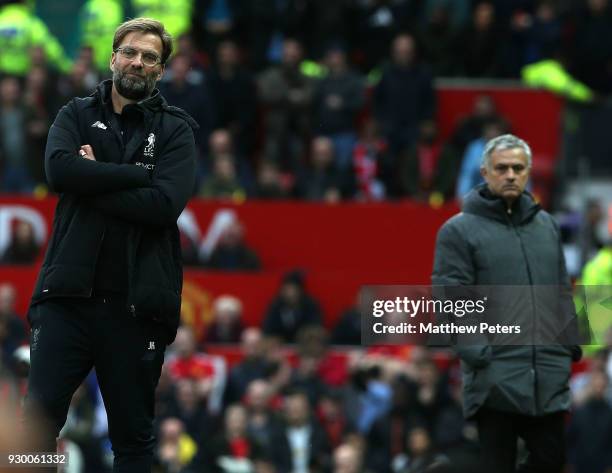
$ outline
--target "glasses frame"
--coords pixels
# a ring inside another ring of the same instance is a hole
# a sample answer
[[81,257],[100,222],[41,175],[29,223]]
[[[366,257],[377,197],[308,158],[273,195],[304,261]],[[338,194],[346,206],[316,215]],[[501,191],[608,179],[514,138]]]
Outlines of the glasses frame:
[[144,66],[150,67],[154,67],[162,63],[161,57],[156,55],[156,59],[155,63],[151,64],[146,64],[144,56],[146,54],[154,54],[144,51],[144,52],[130,46],[122,46],[124,47],[119,47],[113,50],[116,53],[120,53],[126,60],[131,61],[135,60],[137,56],[132,58],[128,58],[123,54],[126,49],[132,50],[137,52],[136,53],[140,54],[140,60]]

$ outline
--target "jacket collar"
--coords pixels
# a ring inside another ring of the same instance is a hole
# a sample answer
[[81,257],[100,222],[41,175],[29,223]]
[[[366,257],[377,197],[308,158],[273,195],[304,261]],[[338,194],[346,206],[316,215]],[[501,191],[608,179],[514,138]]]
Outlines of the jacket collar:
[[491,193],[486,184],[481,184],[468,193],[465,198],[462,210],[466,213],[478,215],[487,218],[505,223],[512,222],[518,224],[524,223],[532,219],[541,209],[540,205],[536,203],[532,195],[526,191],[515,201],[509,210],[502,198]]
[[[162,109],[167,105],[165,100],[156,87],[153,91],[151,96],[134,104],[128,105],[128,107],[134,107],[145,113],[158,111]],[[91,95],[97,98],[105,105],[110,105],[111,99],[112,79],[107,79],[99,84]]]
[[[126,107],[138,109],[146,115],[162,110],[185,120],[193,130],[197,130],[199,126],[193,118],[183,110],[177,107],[169,106],[157,87],[150,97],[134,104],[131,104]],[[99,84],[91,95],[99,100],[103,104],[108,106],[112,110],[111,101],[112,79],[107,79]]]

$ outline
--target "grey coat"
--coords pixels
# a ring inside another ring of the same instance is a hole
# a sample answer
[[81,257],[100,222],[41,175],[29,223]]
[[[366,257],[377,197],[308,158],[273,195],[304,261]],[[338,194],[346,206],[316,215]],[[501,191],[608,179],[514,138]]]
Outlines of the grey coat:
[[[432,278],[432,285],[458,286],[537,286],[541,285],[569,287],[558,227],[552,217],[533,201],[531,195],[525,192],[508,213],[504,202],[490,193],[484,184],[473,190],[466,196],[462,212],[448,220],[438,232]],[[568,383],[572,358],[579,359],[579,346],[553,345],[476,345],[456,347],[462,366],[464,389],[464,414],[470,418],[482,406],[502,411],[537,416],[565,410],[571,406]],[[538,299],[533,296],[517,302],[530,319]]]

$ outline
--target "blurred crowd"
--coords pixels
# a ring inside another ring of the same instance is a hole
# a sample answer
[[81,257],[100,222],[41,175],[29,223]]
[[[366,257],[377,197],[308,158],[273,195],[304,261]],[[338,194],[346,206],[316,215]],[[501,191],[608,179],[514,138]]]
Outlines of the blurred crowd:
[[[357,307],[349,309],[330,331],[322,327],[322,314],[316,300],[306,292],[299,272],[285,276],[259,327],[245,327],[241,320],[242,304],[232,295],[221,295],[213,302],[213,320],[201,331],[184,323],[179,329],[175,341],[168,348],[156,396],[156,427],[158,442],[155,453],[155,472],[162,473],[220,472],[227,473],[317,472],[364,473],[478,472],[479,445],[475,426],[462,415],[461,368],[450,352],[415,346],[361,347],[360,343],[360,320]],[[569,461],[574,473],[607,473],[612,463],[609,447],[612,437],[612,391],[608,381],[612,373],[612,328],[607,329],[601,346],[589,348],[590,355],[570,379],[574,406],[567,423]],[[68,472],[107,472],[113,467],[105,409],[93,371],[74,395],[60,441],[61,450],[69,453],[72,465]],[[24,321],[15,311],[15,288],[5,283],[0,286],[0,406],[19,414],[26,389],[29,357]]]
[[[342,199],[371,200],[411,198],[441,202],[462,195],[480,180],[478,158],[484,140],[509,130],[508,121],[498,114],[490,97],[479,97],[448,139],[441,141],[436,124],[436,100],[432,81],[439,77],[488,78],[520,78],[528,65],[556,63],[560,82],[581,84],[587,95],[556,90],[571,97],[606,97],[611,90],[612,8],[608,0],[557,1],[543,0],[418,0],[341,0],[335,1],[271,0],[252,2],[233,0],[186,0],[171,3],[154,0],[87,0],[78,17],[80,48],[74,60],[69,60],[42,21],[34,15],[33,1],[4,0],[0,5],[0,44],[4,56],[0,63],[0,192],[46,193],[43,159],[47,131],[60,107],[74,96],[88,95],[99,81],[108,77],[113,29],[127,16],[151,15],[163,21],[175,36],[176,48],[159,88],[170,104],[185,108],[198,122],[199,173],[193,196],[235,200],[292,198],[335,202]],[[546,79],[554,76],[547,68]]]
[[[435,78],[525,78],[525,67],[552,62],[579,86],[569,96],[606,98],[612,90],[612,5],[609,0],[248,0],[87,0],[78,15],[80,48],[71,60],[35,13],[34,1],[0,1],[0,193],[47,194],[43,160],[47,132],[59,109],[73,97],[89,95],[99,81],[108,78],[113,29],[128,16],[154,16],[168,25],[177,43],[159,88],[170,104],[185,108],[198,122],[198,177],[193,196],[230,200],[291,198],[315,201],[415,199],[438,203],[460,197],[480,181],[480,156],[486,140],[512,130],[490,96],[479,96],[446,141],[441,140],[436,126]],[[262,328],[244,326],[242,301],[227,293],[212,302],[213,318],[202,331],[183,324],[168,351],[157,394],[156,472],[297,473],[315,472],[362,473],[477,472],[478,444],[474,427],[463,419],[461,408],[461,375],[458,363],[449,353],[417,347],[361,348],[359,297],[330,327],[315,297],[308,293],[303,273],[287,273],[262,319]],[[601,345],[592,350],[571,381],[575,408],[568,422],[569,461],[575,473],[612,472],[612,396],[608,381],[612,373],[612,332],[606,331]],[[75,394],[61,441],[77,472],[109,472],[112,458],[103,403],[93,373]],[[573,277],[585,285],[612,285],[612,247],[609,236],[597,232],[606,210],[592,200],[582,212],[565,211],[560,218],[568,267]],[[25,314],[15,313],[16,288],[0,283],[0,405],[18,413],[26,388],[29,354]],[[185,263],[213,270],[257,271],[263,266],[255,250],[245,243],[243,224],[235,220],[220,228],[213,242],[203,239],[184,212],[179,222]],[[0,243],[2,263],[33,265],[44,246],[30,222],[18,221],[11,229],[12,237]],[[15,39],[24,24],[33,29],[28,43]],[[214,348],[232,346],[232,356],[222,356]]]

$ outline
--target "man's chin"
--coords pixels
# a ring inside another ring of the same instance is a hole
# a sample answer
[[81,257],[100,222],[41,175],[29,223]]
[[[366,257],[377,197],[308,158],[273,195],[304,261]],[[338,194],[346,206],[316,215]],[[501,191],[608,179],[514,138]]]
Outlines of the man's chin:
[[140,88],[136,88],[126,87],[120,86],[122,87],[117,87],[117,92],[122,96],[130,100],[140,100],[144,99],[147,95],[146,94],[146,90]]
[[114,78],[113,82],[118,93],[123,97],[129,100],[139,101],[147,97],[148,95],[146,80],[135,77],[127,77],[126,75],[120,78]]
[[514,200],[520,197],[521,193],[522,193],[520,189],[516,188],[511,188],[509,189],[504,189],[502,192],[502,197],[506,200]]

